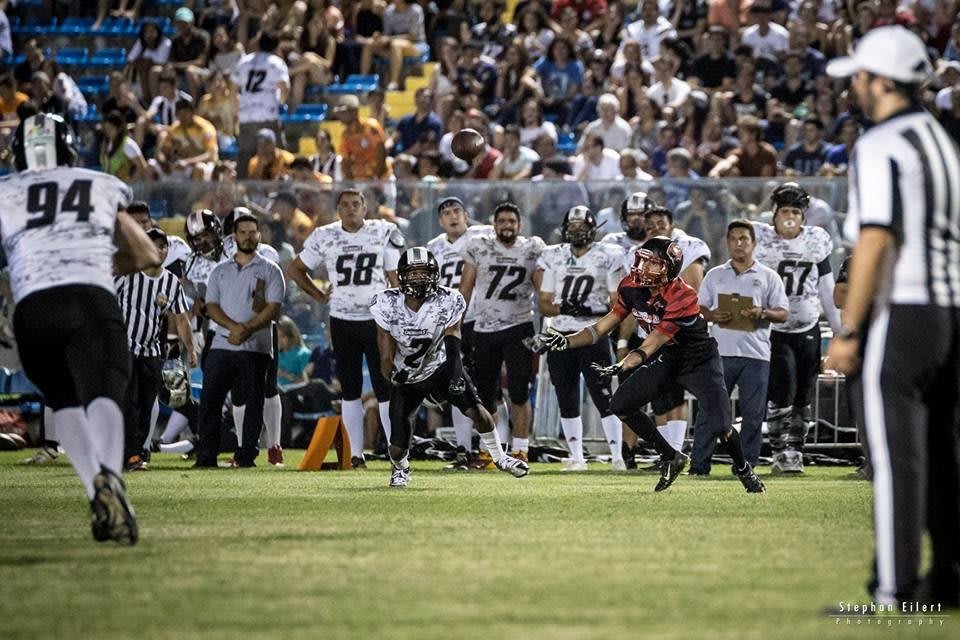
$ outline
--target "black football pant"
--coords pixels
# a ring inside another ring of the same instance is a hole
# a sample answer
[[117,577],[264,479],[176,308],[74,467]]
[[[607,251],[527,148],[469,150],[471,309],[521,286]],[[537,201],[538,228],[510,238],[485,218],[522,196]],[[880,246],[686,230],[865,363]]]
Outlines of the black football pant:
[[596,363],[606,366],[611,365],[612,359],[609,342],[604,339],[595,344],[556,352],[547,352],[547,364],[551,380],[556,392],[561,418],[574,418],[580,416],[581,410],[580,377],[582,373],[588,391],[602,418],[610,415],[611,387],[609,378],[601,378],[590,365]]
[[380,370],[376,323],[372,321],[353,321],[330,317],[331,342],[335,360],[336,373],[341,385],[343,401],[349,401],[361,399],[363,383],[363,361],[365,357],[372,387],[379,402],[387,402],[390,397],[390,385],[383,377]]
[[771,358],[767,397],[770,404],[776,407],[788,408],[792,407],[796,413],[811,405],[820,368],[821,350],[821,334],[818,324],[809,330],[801,333],[790,333],[771,331]]
[[930,533],[933,561],[930,575],[933,601],[957,603],[960,592],[960,400],[960,310],[930,306],[892,305],[877,312],[867,331],[861,378],[863,406],[855,405],[865,426],[873,471],[874,521],[876,541],[875,575],[869,589],[878,602],[892,603],[911,600],[916,596],[924,530]]
[[234,459],[242,466],[252,466],[258,453],[258,443],[262,427],[265,375],[270,359],[268,354],[243,351],[231,351],[215,348],[209,351],[203,371],[204,377],[199,413],[199,443],[196,462],[200,466],[215,466],[221,440],[222,412],[227,395],[234,388],[239,388],[247,401],[242,430],[242,437]]
[[464,371],[465,391],[456,397],[448,393],[450,375],[447,362],[425,380],[410,384],[392,386],[389,410],[392,427],[390,445],[405,451],[409,450],[413,433],[412,418],[425,398],[429,396],[439,401],[446,400],[463,413],[480,405],[476,390],[467,372]]
[[506,365],[508,397],[511,403],[518,406],[523,405],[529,401],[530,387],[533,376],[533,366],[532,353],[523,345],[523,340],[534,335],[533,323],[525,323],[494,332],[474,332],[473,356],[474,366],[473,373],[480,399],[487,410],[492,414],[496,412],[496,405],[502,396],[501,383],[501,368]]
[[162,362],[160,356],[141,356],[130,353],[131,375],[126,391],[123,407],[125,434],[124,456],[127,461],[131,456],[140,455],[150,427],[151,412],[161,385],[161,370]]

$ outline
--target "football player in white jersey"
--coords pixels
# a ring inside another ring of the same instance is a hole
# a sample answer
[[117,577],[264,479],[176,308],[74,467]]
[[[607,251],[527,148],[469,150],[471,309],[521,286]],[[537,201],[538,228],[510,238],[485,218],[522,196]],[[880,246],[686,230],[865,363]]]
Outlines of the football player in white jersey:
[[211,345],[216,325],[206,317],[204,300],[209,277],[215,267],[226,259],[223,252],[222,227],[216,215],[208,209],[201,209],[190,213],[185,222],[185,235],[192,252],[186,261],[183,274],[184,293],[192,307],[192,314],[194,318],[195,344],[202,344],[201,361],[201,368]]
[[[703,240],[689,235],[673,225],[673,216],[670,210],[657,204],[647,208],[645,220],[647,237],[667,236],[675,241],[683,252],[683,258],[680,277],[696,291],[699,291],[711,254],[709,247]],[[683,388],[678,384],[670,386],[670,391],[652,402],[651,406],[656,416],[656,424],[666,440],[678,451],[682,449],[687,431],[685,396]]]
[[513,426],[512,450],[515,456],[526,461],[529,448],[529,434],[532,418],[529,395],[532,378],[532,357],[522,341],[534,335],[533,316],[533,274],[545,244],[539,237],[520,236],[521,214],[516,204],[505,202],[497,205],[493,215],[494,236],[478,236],[468,241],[462,253],[465,262],[460,289],[468,304],[475,299],[475,341],[484,347],[475,351],[474,375],[481,401],[489,412],[496,412],[496,400],[501,396],[500,379],[501,368],[506,363],[510,409]]
[[493,418],[481,404],[468,373],[463,369],[459,331],[466,303],[459,291],[440,285],[440,267],[435,257],[425,247],[413,247],[402,254],[397,269],[399,287],[385,290],[374,295],[370,310],[376,323],[381,375],[393,383],[390,401],[392,430],[389,453],[393,468],[390,487],[405,487],[411,475],[408,454],[412,436],[411,418],[427,396],[448,401],[476,424],[483,446],[493,457],[498,468],[519,478],[528,474],[527,463],[503,453]]
[[[167,234],[168,246],[167,256],[164,260],[163,267],[178,277],[182,277],[184,268],[191,252],[189,245],[179,236]],[[156,226],[151,216],[149,205],[143,201],[134,201],[126,208],[127,212],[145,232]]]
[[[427,248],[437,260],[440,267],[440,281],[444,286],[455,289],[459,287],[462,276],[464,261],[460,253],[470,239],[479,235],[493,236],[493,227],[488,225],[470,225],[464,202],[458,197],[446,197],[438,204],[438,215],[439,223],[444,232],[427,242]],[[472,423],[467,416],[454,408],[452,416],[458,448],[457,457],[447,468],[453,470],[468,470],[472,464],[479,469],[492,464],[492,458],[483,450],[480,459],[473,459],[471,454],[472,444]],[[461,328],[461,345],[464,364],[467,371],[472,371],[473,361],[474,304],[470,304],[464,315]],[[502,402],[498,406],[498,417],[506,412]]]
[[[362,192],[350,189],[341,192],[337,199],[338,221],[315,229],[304,244],[304,249],[287,267],[288,275],[304,292],[320,302],[330,304],[330,328],[337,373],[342,389],[342,416],[350,438],[354,467],[366,467],[362,448],[364,443],[362,394],[363,362],[365,356],[374,391],[379,403],[379,413],[386,438],[390,443],[389,383],[380,373],[376,326],[369,307],[375,294],[397,284],[396,267],[405,242],[396,225],[381,219],[365,220],[367,203]],[[320,289],[313,281],[309,274],[323,264],[332,280],[329,289]]]
[[[539,308],[543,316],[550,318],[550,328],[565,335],[572,334],[592,324],[607,313],[616,301],[618,285],[625,275],[623,268],[623,250],[612,243],[595,243],[597,223],[593,213],[586,206],[575,206],[566,213],[561,228],[561,244],[546,247],[540,257],[535,278],[538,288]],[[583,453],[583,425],[581,413],[580,375],[584,378],[589,393],[601,416],[602,427],[612,455],[612,471],[626,471],[621,449],[622,422],[610,410],[611,387],[609,378],[601,377],[591,365],[596,363],[607,367],[613,363],[610,342],[605,340],[591,345],[547,354],[547,365],[559,404],[561,425],[571,454],[564,471],[584,471],[588,468]]]
[[767,413],[768,433],[774,455],[772,471],[776,473],[803,473],[802,446],[813,419],[811,404],[820,366],[821,351],[819,322],[821,306],[834,332],[840,330],[840,317],[833,298],[835,280],[829,260],[833,250],[833,243],[827,231],[820,227],[804,225],[810,195],[796,182],[786,182],[770,195],[773,206],[773,225],[753,222],[758,242],[754,256],[758,262],[778,272],[783,280],[790,303],[788,320],[784,323],[771,325],[771,358]]
[[46,405],[53,409],[58,437],[86,490],[92,514],[91,528],[94,539],[132,545],[138,540],[137,522],[120,476],[123,464],[124,422],[121,408],[130,372],[125,324],[113,288],[113,276],[158,266],[162,262],[154,244],[129,216],[122,211],[132,198],[129,187],[115,177],[73,166],[76,153],[68,125],[57,115],[37,114],[24,117],[13,137],[13,154],[18,172],[0,179],[0,234],[9,264],[18,352],[26,374],[42,392]]
[[[263,414],[265,437],[268,455],[268,463],[273,466],[284,466],[283,448],[280,443],[282,419],[282,404],[277,383],[278,359],[279,352],[277,323],[273,322],[271,327],[273,344],[273,353],[266,374]],[[228,259],[232,259],[237,253],[236,241],[233,232],[233,220],[240,216],[249,216],[253,215],[248,207],[238,205],[225,217],[223,225],[223,255]],[[232,411],[235,425],[243,425],[246,401],[238,386],[231,394]],[[279,255],[275,248],[262,242],[257,245],[256,253],[261,257],[279,265]]]
[[279,43],[275,36],[265,32],[258,38],[258,51],[243,55],[229,77],[238,91],[238,110],[239,128],[237,158],[237,174],[241,179],[247,176],[248,162],[256,150],[256,133],[263,128],[272,129],[281,141],[283,134],[279,121],[280,107],[286,100],[290,87],[289,69],[283,59],[274,53]]

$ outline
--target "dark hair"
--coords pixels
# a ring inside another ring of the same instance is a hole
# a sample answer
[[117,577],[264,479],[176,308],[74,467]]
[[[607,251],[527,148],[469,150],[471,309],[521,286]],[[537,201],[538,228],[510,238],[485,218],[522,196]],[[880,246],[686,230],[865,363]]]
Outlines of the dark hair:
[[338,194],[336,201],[336,205],[339,205],[343,197],[347,195],[355,195],[360,197],[362,202],[366,202],[365,196],[363,192],[357,189],[345,189]]
[[146,231],[146,233],[151,240],[152,241],[162,241],[164,245],[169,246],[169,241],[167,235],[163,230],[158,227],[153,227]]
[[504,127],[504,135],[512,135],[520,137],[520,127],[516,124],[509,124]]
[[158,76],[158,83],[169,83],[175,85],[177,84],[177,77],[175,73],[166,69]]
[[309,159],[303,156],[298,156],[291,162],[288,168],[292,170],[293,169],[303,169],[312,171],[313,167]]
[[909,101],[911,107],[917,107],[922,103],[921,94],[921,88],[924,83],[907,83],[899,81],[877,74],[871,72],[867,72],[868,82],[872,82],[875,78],[880,77],[889,80],[892,84],[894,92],[900,95]]
[[194,104],[192,99],[184,97],[185,98],[179,98],[175,103],[175,111],[180,111],[178,110],[185,109],[194,110]]
[[4,74],[6,75],[0,76],[0,86],[5,86],[14,87],[15,85],[14,79],[10,75]]
[[507,212],[512,213],[516,218],[519,223],[522,219],[520,208],[515,204],[511,202],[502,202],[495,207],[493,214],[493,219],[495,222],[500,212]]
[[663,206],[658,205],[654,205],[648,209],[645,213],[645,217],[648,218],[652,216],[662,216],[667,218],[668,221],[672,226],[673,222],[673,215],[671,211],[667,208]]
[[804,118],[803,123],[804,125],[811,124],[821,131],[824,129],[824,125],[822,121],[816,116],[811,115]]
[[728,238],[733,229],[742,228],[747,230],[753,243],[756,243],[756,237],[754,228],[750,220],[742,219],[733,219],[727,226],[727,230],[726,234]]
[[260,34],[258,41],[258,49],[262,52],[266,52],[271,53],[275,51],[279,44],[279,40],[276,36],[266,32]]
[[148,204],[144,201],[132,201],[126,208],[126,212],[130,215],[146,214],[146,215],[150,216],[150,209]]
[[568,56],[571,62],[577,59],[575,46],[569,39],[563,36],[559,36],[554,38],[548,46],[544,59],[553,62],[556,47],[562,44],[567,46]]
[[141,44],[142,49],[141,58],[148,48],[148,45],[146,41],[146,30],[151,27],[153,27],[157,34],[157,39],[156,46],[159,46],[163,41],[164,36],[163,31],[159,24],[151,21],[144,21],[141,25],[138,35],[138,40]]
[[255,216],[252,213],[244,212],[236,216],[233,221],[233,228],[235,231],[241,222],[252,222],[255,224],[258,231],[260,230],[260,220]]

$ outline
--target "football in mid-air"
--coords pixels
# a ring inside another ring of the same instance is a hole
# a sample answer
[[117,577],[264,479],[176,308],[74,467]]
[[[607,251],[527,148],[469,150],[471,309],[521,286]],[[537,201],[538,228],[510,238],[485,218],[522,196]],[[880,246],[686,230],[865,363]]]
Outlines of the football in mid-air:
[[451,142],[451,149],[453,154],[464,161],[469,162],[484,151],[486,145],[482,135],[474,129],[467,128],[461,130],[455,134]]

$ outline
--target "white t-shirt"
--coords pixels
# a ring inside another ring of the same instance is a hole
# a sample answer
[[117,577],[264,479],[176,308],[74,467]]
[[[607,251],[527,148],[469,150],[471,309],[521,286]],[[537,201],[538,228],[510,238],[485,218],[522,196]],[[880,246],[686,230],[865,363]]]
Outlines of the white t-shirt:
[[69,284],[97,286],[114,293],[113,256],[116,250],[113,239],[118,209],[126,206],[133,197],[130,188],[116,177],[82,168],[59,167],[51,170],[21,172],[0,178],[0,234],[9,265],[11,286],[15,304],[32,293]]
[[776,57],[780,53],[787,51],[789,47],[789,34],[787,30],[778,24],[771,22],[769,25],[769,30],[766,35],[761,35],[759,31],[759,25],[753,25],[744,30],[742,37],[743,43],[753,47],[755,56],[766,55],[770,55]]
[[[643,58],[648,59],[660,54],[660,43],[667,38],[677,38],[677,32],[668,19],[663,16],[659,16],[656,23],[650,27],[646,27],[642,19],[626,26],[627,37],[623,40],[635,40],[640,42]],[[621,42],[621,51],[623,44]]]
[[[279,265],[280,259],[277,250],[273,247],[267,244],[259,243],[255,252],[261,257],[274,263]],[[237,252],[237,247],[235,238],[233,234],[229,234],[223,238],[223,255],[232,260]]]
[[772,225],[760,222],[753,222],[757,240],[754,259],[778,273],[783,280],[789,302],[789,316],[786,322],[773,325],[775,331],[790,333],[802,333],[812,328],[819,320],[820,314],[819,291],[819,277],[829,269],[828,261],[833,249],[833,243],[828,233],[820,227],[803,226],[799,235],[791,241],[779,236]]
[[604,146],[618,152],[629,146],[633,131],[629,123],[620,116],[616,116],[615,120],[610,127],[605,127],[601,119],[595,120],[588,124],[583,133],[580,139],[586,139],[586,137],[595,134],[601,136],[604,142]]
[[580,179],[582,171],[587,167],[587,171],[586,180],[615,180],[621,178],[620,161],[619,153],[610,148],[604,148],[602,154],[603,154],[599,164],[594,164],[586,158],[585,154],[578,155],[574,160],[572,170],[573,175],[576,179]]
[[256,122],[270,122],[278,120],[281,101],[281,86],[289,86],[290,82],[287,64],[280,58],[272,53],[256,52],[242,56],[230,76],[232,81],[237,88],[239,96],[239,123]]
[[672,78],[669,88],[665,87],[663,83],[658,81],[651,86],[646,92],[647,97],[653,102],[661,107],[666,106],[675,106],[685,101],[691,91],[690,85],[686,82],[676,78]]
[[330,300],[330,316],[345,320],[363,321],[372,319],[369,306],[375,294],[386,289],[388,285],[385,271],[396,271],[404,241],[396,224],[379,219],[366,220],[359,230],[352,233],[344,230],[340,221],[316,228],[305,241],[303,250],[298,256],[308,269],[313,270],[322,264],[326,266],[333,288]]
[[127,56],[128,62],[133,62],[139,59],[145,59],[161,65],[166,63],[169,58],[172,43],[169,38],[163,37],[158,45],[154,48],[148,49],[144,49],[142,43],[138,37]]
[[559,315],[550,319],[551,327],[561,332],[575,332],[595,322],[598,317],[606,314],[610,307],[610,293],[616,292],[623,275],[623,250],[614,243],[593,243],[587,252],[579,257],[574,254],[569,244],[552,245],[545,248],[537,264],[538,269],[543,269],[541,292],[553,293],[552,303],[559,305],[564,302],[579,303],[592,311],[595,316],[579,316]]
[[474,237],[467,242],[461,254],[465,262],[476,268],[476,279],[471,298],[476,312],[475,333],[487,333],[499,331],[533,321],[534,289],[532,279],[539,257],[545,247],[543,240],[538,237],[527,238],[519,235],[511,247],[506,247],[493,235]]
[[681,274],[691,264],[698,260],[702,260],[706,263],[710,263],[711,253],[708,245],[703,240],[687,234],[680,229],[674,228],[670,238],[677,242],[683,253],[683,260],[681,268]]
[[392,288],[375,294],[370,306],[370,312],[378,326],[393,337],[397,345],[393,363],[396,370],[408,372],[407,384],[419,382],[428,378],[447,361],[443,339],[444,331],[460,322],[465,310],[466,304],[460,292],[441,285],[437,290],[425,300],[419,310],[415,312],[406,305],[405,296],[398,288]]
[[534,127],[520,127],[520,142],[522,146],[532,147],[538,138],[545,134],[556,142],[558,141],[558,134],[555,125],[548,121],[544,121],[541,125]]

